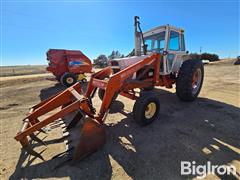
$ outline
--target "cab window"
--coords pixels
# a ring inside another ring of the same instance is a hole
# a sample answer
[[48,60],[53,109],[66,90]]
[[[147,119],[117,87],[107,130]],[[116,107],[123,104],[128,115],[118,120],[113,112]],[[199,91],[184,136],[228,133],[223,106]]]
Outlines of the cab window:
[[168,48],[170,50],[176,51],[180,50],[180,46],[179,42],[180,38],[179,37],[179,33],[178,33],[174,31],[170,31],[170,36]]
[[157,40],[153,40],[153,45],[152,49],[158,49],[158,41]]
[[145,43],[147,46],[147,50],[150,52],[162,52],[164,50],[165,40],[165,31],[161,32],[157,34],[145,37],[144,40],[145,38]]
[[159,44],[160,48],[160,51],[164,49],[165,43],[165,39],[161,39],[159,42],[160,46]]
[[152,49],[152,40],[151,39],[147,39],[146,41],[145,39],[145,44],[147,45],[147,49]]

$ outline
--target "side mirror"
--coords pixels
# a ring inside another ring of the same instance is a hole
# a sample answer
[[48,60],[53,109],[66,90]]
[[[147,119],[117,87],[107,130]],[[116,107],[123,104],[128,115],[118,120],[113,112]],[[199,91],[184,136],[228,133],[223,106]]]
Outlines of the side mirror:
[[168,53],[168,51],[163,51],[163,56],[167,55]]

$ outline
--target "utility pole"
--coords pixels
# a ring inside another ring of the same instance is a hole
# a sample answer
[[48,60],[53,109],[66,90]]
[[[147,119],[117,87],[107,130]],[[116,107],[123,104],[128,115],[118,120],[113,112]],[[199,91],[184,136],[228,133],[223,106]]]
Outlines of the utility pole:
[[200,55],[202,52],[202,47],[200,45]]

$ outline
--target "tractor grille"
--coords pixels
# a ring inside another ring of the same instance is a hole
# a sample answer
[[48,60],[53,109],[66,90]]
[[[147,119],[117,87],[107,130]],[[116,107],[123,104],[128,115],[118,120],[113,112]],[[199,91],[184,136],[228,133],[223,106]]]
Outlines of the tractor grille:
[[111,61],[111,66],[119,66],[119,65],[118,61]]
[[118,61],[116,61],[112,60],[111,62],[110,60],[110,66],[111,66],[114,73],[114,74],[120,71],[120,67]]

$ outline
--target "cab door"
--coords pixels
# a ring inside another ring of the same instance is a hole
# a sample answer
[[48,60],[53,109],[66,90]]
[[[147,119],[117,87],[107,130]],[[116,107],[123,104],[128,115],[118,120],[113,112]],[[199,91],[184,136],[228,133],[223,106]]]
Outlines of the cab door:
[[166,64],[165,65],[164,74],[168,74],[171,73],[171,69],[174,61],[175,61],[176,55],[180,50],[180,34],[178,32],[171,30],[169,30],[168,33],[168,41],[167,41],[165,54],[164,56]]

